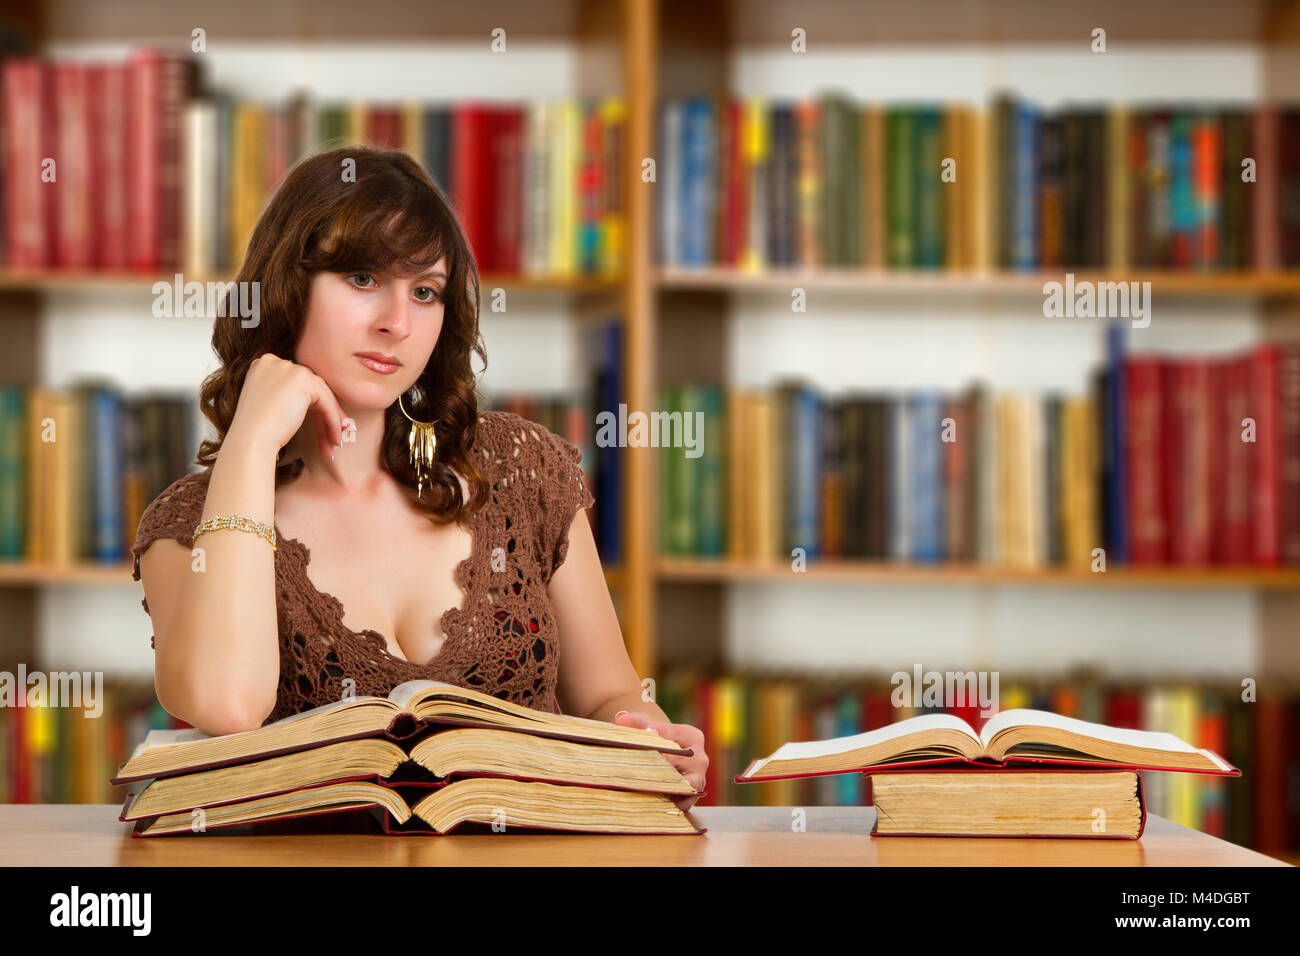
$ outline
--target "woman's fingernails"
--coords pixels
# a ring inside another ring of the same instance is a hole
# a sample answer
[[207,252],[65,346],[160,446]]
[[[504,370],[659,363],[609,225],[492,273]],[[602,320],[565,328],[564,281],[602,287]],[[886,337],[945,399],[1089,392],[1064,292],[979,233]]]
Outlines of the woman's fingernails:
[[614,720],[617,720],[617,718],[625,714],[630,713],[626,710],[622,710],[615,714]]

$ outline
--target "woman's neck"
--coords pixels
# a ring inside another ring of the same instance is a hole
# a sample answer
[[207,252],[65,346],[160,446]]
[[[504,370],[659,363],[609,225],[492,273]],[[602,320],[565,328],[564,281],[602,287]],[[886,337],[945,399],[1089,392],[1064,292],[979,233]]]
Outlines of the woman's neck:
[[296,459],[303,460],[303,469],[297,480],[317,486],[333,486],[333,490],[348,492],[372,491],[376,481],[388,476],[379,459],[386,413],[381,409],[350,409],[344,406],[344,414],[355,422],[355,427],[344,430],[341,445],[333,447],[333,460],[323,454],[317,435],[317,424],[314,416],[310,411],[299,430],[285,447],[281,457],[282,463]]

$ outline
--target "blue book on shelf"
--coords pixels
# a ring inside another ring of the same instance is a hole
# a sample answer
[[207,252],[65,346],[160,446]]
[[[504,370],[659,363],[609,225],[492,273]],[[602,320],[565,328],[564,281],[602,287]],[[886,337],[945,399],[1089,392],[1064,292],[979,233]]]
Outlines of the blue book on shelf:
[[[852,736],[862,732],[862,719],[859,696],[851,691],[843,691],[837,701],[836,714],[837,727],[836,737]],[[835,804],[841,806],[856,806],[861,804],[863,797],[864,776],[858,773],[835,774],[836,798]]]
[[110,387],[97,387],[87,393],[89,448],[91,461],[90,502],[92,555],[96,561],[109,562],[122,560],[125,554],[122,489],[126,478],[123,458],[124,438],[123,403],[121,394]]
[[0,559],[19,560],[24,557],[27,519],[26,467],[27,463],[26,435],[26,393],[21,385],[0,386]]
[[1011,201],[1012,222],[1011,243],[1011,266],[1016,269],[1029,270],[1036,268],[1038,263],[1038,204],[1037,200],[1038,132],[1040,117],[1034,107],[1023,102],[1016,104],[1013,140],[1014,155],[1012,159],[1015,176]]
[[716,121],[712,102],[708,97],[698,96],[686,100],[682,125],[682,179],[680,216],[682,249],[680,262],[687,266],[705,266],[711,264],[713,256],[715,215],[717,146],[716,139]]
[[943,395],[936,391],[927,391],[909,397],[908,422],[910,426],[911,474],[910,517],[911,521],[910,556],[914,561],[930,563],[941,561],[945,555],[944,541],[945,533],[943,451],[941,436],[945,405]]
[[[617,444],[600,450],[603,456],[602,506],[598,511],[602,563],[618,565],[622,560],[622,500],[624,460],[622,450]],[[604,372],[603,382],[605,391],[600,398],[600,409],[609,410],[617,415],[619,402],[623,400],[623,326],[620,319],[614,318],[605,324],[603,333],[604,351],[601,361]]]
[[796,547],[803,548],[806,556],[810,560],[820,556],[821,493],[824,398],[810,386],[806,386],[794,393],[790,409],[789,436],[793,457],[787,499],[790,550]]
[[1121,322],[1111,322],[1107,328],[1107,419],[1105,430],[1107,469],[1106,480],[1108,563],[1126,564],[1128,557],[1127,531],[1128,527],[1127,498],[1124,478],[1127,466],[1124,442],[1126,424],[1125,353],[1125,327]]

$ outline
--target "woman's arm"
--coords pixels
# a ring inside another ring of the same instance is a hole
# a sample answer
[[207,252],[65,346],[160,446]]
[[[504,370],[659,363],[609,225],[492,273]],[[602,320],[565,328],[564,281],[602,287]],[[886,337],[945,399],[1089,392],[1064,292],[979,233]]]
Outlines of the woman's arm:
[[[628,656],[585,509],[579,509],[569,529],[567,559],[552,575],[548,591],[554,608],[561,639],[558,694],[563,711],[595,719],[651,729],[693,751],[693,756],[664,755],[698,791],[703,791],[708,760],[702,732],[691,725],[671,723],[667,715],[655,702],[643,699],[642,685]],[[699,797],[677,798],[680,808],[688,809]],[[620,710],[628,713],[616,721]]]
[[[268,542],[256,534],[224,530],[202,535],[195,543],[198,555],[171,538],[156,539],[140,557],[141,578],[155,633],[155,687],[159,701],[168,712],[214,736],[258,728],[275,706],[280,671],[273,552]],[[210,475],[202,519],[218,515],[242,515],[272,526],[274,519],[274,486],[277,449],[231,435],[224,441]]]

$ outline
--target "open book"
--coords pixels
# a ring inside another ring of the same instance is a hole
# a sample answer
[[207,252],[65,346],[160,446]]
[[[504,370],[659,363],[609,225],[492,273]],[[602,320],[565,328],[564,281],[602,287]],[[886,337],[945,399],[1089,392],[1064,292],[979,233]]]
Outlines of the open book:
[[651,731],[574,716],[553,714],[526,707],[471,689],[436,681],[414,680],[397,685],[387,697],[363,696],[322,705],[244,733],[213,736],[194,729],[152,730],[110,782],[115,785],[132,781],[187,773],[315,747],[340,740],[385,736],[394,741],[419,735],[431,725],[501,728],[537,736],[684,755],[693,753]]
[[752,762],[734,781],[742,782],[914,766],[956,761],[976,765],[1021,763],[1066,766],[1104,766],[1114,768],[1182,771],[1238,776],[1241,772],[1209,750],[1196,748],[1172,734],[1116,728],[1038,710],[1015,709],[1002,712],[989,719],[978,735],[968,723],[950,714],[929,714],[910,718],[866,733],[820,741],[786,743],[769,756]]
[[120,820],[131,820],[246,800],[350,779],[383,778],[391,785],[406,783],[418,786],[456,776],[496,776],[546,782],[687,796],[697,792],[660,751],[585,744],[521,734],[501,729],[450,728],[435,732],[416,742],[397,743],[382,737],[346,740],[239,764],[217,767],[187,774],[153,779],[128,800]]
[[280,819],[368,808],[379,811],[385,833],[446,834],[463,823],[494,824],[509,832],[517,828],[593,833],[699,834],[704,832],[667,795],[487,777],[457,780],[437,787],[412,802],[391,785],[361,780],[343,781],[240,802],[141,819],[131,833],[142,837],[195,832]]

